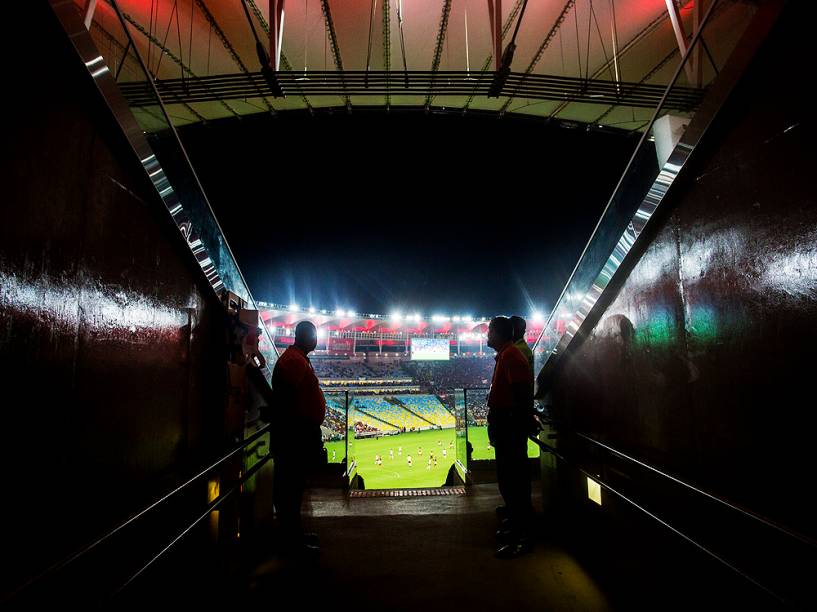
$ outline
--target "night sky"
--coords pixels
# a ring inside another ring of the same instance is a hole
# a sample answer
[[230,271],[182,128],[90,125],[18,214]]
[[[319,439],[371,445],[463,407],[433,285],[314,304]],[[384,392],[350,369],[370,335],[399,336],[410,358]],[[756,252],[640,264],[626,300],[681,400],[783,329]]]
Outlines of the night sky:
[[386,314],[398,309],[405,313],[487,316],[500,313],[548,312],[570,274],[636,143],[638,137],[565,128],[543,122],[484,116],[436,115],[355,111],[351,114],[270,116],[220,121],[183,129],[180,133],[229,243],[256,299],[278,303]]

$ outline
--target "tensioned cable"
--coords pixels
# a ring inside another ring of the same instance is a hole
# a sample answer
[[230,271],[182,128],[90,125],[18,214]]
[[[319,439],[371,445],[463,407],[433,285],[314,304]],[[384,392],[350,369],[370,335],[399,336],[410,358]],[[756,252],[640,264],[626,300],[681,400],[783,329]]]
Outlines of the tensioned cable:
[[589,73],[590,51],[591,35],[592,27],[593,7],[592,0],[589,0],[588,28],[585,62],[585,80],[589,80]]
[[578,72],[580,79],[583,73],[582,70],[581,56],[580,45],[580,39],[578,17],[578,2],[574,6],[574,15],[576,34],[577,50],[578,68],[579,68]]
[[397,9],[398,27],[400,38],[402,59],[403,63],[403,69],[407,83],[408,81],[408,76],[406,50],[404,35],[403,22],[402,0],[398,0]]
[[[181,34],[180,17],[180,12],[176,3],[176,15],[177,29],[177,33],[179,48],[179,54],[183,59],[183,47]],[[181,70],[181,78],[184,85],[184,72],[185,71]],[[178,0],[174,1],[178,4]]]
[[596,27],[597,32],[605,60],[605,64],[609,67],[608,68],[611,77],[614,81],[618,81],[615,73],[612,69],[612,65],[606,51],[606,49],[600,28],[596,14],[591,2],[591,14]]
[[[148,45],[154,44],[173,61],[180,65],[196,82],[201,83],[205,82],[188,67],[171,51],[164,46],[139,23],[132,17],[128,14],[123,14],[123,19],[132,25],[137,31],[148,39]],[[222,100],[218,100],[223,107],[229,112],[238,118],[239,114]],[[194,109],[187,104],[186,108],[201,121],[206,120]],[[125,88],[128,84],[122,83],[120,87]],[[188,87],[190,87],[189,82],[188,78]],[[150,92],[150,88],[146,91]]]
[[[167,48],[167,42],[172,24],[174,15],[176,14],[177,8],[177,4],[178,0],[174,0],[174,4],[169,17],[168,25],[166,29],[165,36],[161,44],[162,48]],[[158,77],[164,53],[161,53],[158,60],[156,68],[154,74]],[[180,51],[179,55],[182,62],[183,60],[183,56],[180,46]]]
[[372,45],[373,27],[374,17],[376,10],[377,0],[371,0],[370,7],[370,17],[368,35],[368,46],[366,66],[367,73],[370,70]]

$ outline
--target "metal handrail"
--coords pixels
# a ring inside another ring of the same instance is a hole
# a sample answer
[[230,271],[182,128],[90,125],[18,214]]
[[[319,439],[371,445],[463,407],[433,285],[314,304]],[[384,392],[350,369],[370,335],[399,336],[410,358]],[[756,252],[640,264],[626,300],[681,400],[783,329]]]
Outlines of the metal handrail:
[[550,419],[538,417],[544,422],[579,437],[665,478],[718,503],[730,509],[738,512],[786,535],[813,547],[817,548],[817,542],[805,535],[778,524],[765,517],[687,482],[677,477],[667,473],[643,461],[631,456],[584,433],[565,427]]
[[[182,484],[176,487],[98,538],[54,564],[13,591],[5,600],[12,599],[31,586],[50,575],[63,569],[77,560],[143,516],[187,487],[191,484],[223,463],[245,448],[270,430],[270,424],[266,424],[225,455],[207,467],[201,470]],[[266,462],[269,455],[260,462]]]
[[135,573],[130,576],[112,595],[113,598],[120,593],[126,588],[178,542],[183,537],[235,492],[248,480],[252,477],[270,460],[272,455],[269,453],[251,467],[227,492],[221,494],[209,504],[205,511],[187,527],[147,563]]
[[[595,475],[590,473],[576,464],[572,464],[578,471],[618,497],[639,510],[706,554],[718,561],[752,584],[780,602],[786,604],[791,602],[777,593],[691,537],[614,488]],[[550,445],[532,435],[528,438],[535,443],[545,452],[549,452],[566,464],[571,465],[571,462]]]
[[[535,415],[542,422],[577,436],[667,479],[705,497],[777,531],[812,547],[817,548],[817,542],[808,536],[781,525],[763,516],[712,493],[665,472],[635,457],[631,456],[584,433],[568,428],[552,419],[543,417],[539,415]],[[485,387],[464,388],[464,391],[473,390],[489,390]],[[556,454],[555,450],[549,450],[548,452]],[[537,439],[537,444],[541,445],[541,441]]]

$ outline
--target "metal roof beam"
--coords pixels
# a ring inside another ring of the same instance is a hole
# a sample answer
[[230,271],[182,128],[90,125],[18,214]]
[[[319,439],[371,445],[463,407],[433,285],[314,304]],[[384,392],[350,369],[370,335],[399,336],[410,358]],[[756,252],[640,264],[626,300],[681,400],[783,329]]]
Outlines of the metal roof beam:
[[[342,73],[344,69],[343,63],[332,16],[331,9],[329,5],[329,0],[321,0],[321,5],[325,23],[326,30],[329,37],[331,50],[334,62],[337,70]],[[348,95],[344,93],[344,100],[347,110],[351,112],[351,102]]]
[[[435,74],[439,69],[440,61],[446,38],[449,19],[452,4],[452,0],[444,0],[440,21],[438,29],[436,42],[431,71]],[[430,90],[425,102],[425,106],[427,111],[433,98],[432,92]],[[502,0],[495,0],[499,3]]]

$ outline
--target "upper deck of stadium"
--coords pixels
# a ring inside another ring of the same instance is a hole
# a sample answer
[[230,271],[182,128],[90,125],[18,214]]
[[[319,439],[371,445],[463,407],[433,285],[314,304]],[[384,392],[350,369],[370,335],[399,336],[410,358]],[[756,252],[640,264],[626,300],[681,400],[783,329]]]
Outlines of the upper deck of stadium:
[[[362,352],[408,353],[411,338],[436,338],[449,340],[453,354],[460,355],[482,354],[487,350],[486,339],[487,328],[491,317],[466,315],[435,315],[427,316],[417,313],[404,314],[397,312],[387,314],[369,314],[340,309],[330,310],[311,307],[302,308],[296,304],[282,305],[259,301],[260,316],[278,350],[294,342],[294,329],[298,322],[305,320],[313,322],[318,329],[318,354],[351,354]],[[544,316],[539,313],[532,313],[527,320],[526,338],[531,347],[539,340],[544,329]],[[562,320],[557,326],[563,332],[567,321]]]

